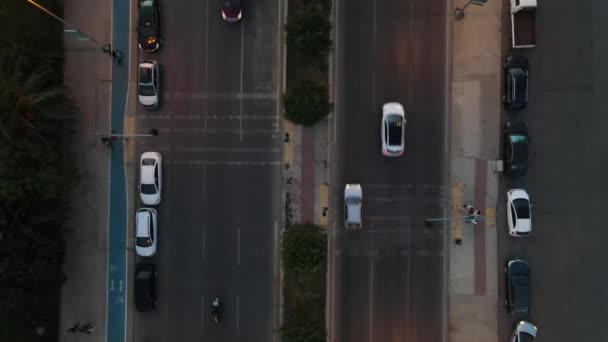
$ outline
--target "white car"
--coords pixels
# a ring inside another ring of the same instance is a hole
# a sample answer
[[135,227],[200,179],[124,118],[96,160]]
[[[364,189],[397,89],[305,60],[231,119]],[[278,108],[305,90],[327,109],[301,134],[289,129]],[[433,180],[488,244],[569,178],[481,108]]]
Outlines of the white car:
[[348,229],[362,229],[362,188],[360,184],[346,184],[344,192],[344,213],[345,227]]
[[137,255],[144,257],[149,257],[156,254],[157,246],[157,213],[155,209],[151,208],[143,208],[138,210],[136,214],[135,241],[135,248]]
[[155,61],[147,60],[139,64],[138,73],[138,102],[147,108],[155,108],[159,105],[160,91],[160,77],[159,64]]
[[516,325],[512,334],[511,338],[508,342],[534,342],[537,335],[537,327],[531,323],[526,321],[519,321]]
[[404,138],[405,133],[404,130],[406,120],[403,106],[399,103],[395,102],[391,102],[383,105],[382,114],[381,130],[382,152],[383,155],[389,157],[397,157],[403,155],[405,149]]
[[161,200],[162,178],[162,158],[159,152],[146,152],[141,155],[140,164],[140,197],[144,205],[158,205]]
[[529,236],[531,233],[531,207],[532,207],[528,193],[523,189],[512,189],[507,192],[507,219],[510,236],[519,237]]

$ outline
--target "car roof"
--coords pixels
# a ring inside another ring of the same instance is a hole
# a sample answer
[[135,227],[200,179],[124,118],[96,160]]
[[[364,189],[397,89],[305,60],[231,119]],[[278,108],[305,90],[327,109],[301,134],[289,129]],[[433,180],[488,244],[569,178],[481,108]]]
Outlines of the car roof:
[[145,237],[149,236],[149,227],[151,223],[151,213],[147,210],[141,210],[137,212],[136,217],[136,223],[137,221],[136,228],[136,236],[141,237]]

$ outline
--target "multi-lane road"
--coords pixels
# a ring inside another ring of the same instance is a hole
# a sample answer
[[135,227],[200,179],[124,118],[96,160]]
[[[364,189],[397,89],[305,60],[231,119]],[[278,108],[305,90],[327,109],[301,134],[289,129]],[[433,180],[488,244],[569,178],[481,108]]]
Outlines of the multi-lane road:
[[[359,231],[346,231],[338,214],[330,241],[330,323],[328,332],[332,341],[441,341],[444,324],[444,231],[440,228],[429,229],[424,226],[424,218],[442,216],[449,196],[446,184],[447,132],[446,109],[447,58],[446,1],[349,1],[337,0],[336,5],[336,56],[337,64],[336,87],[336,146],[335,157],[338,166],[334,192],[340,193],[345,183],[361,183],[363,190],[363,229]],[[389,158],[382,156],[380,138],[381,106],[388,101],[402,102],[406,112],[406,152],[403,158]]]
[[[138,60],[153,59],[161,63],[161,105],[157,110],[149,111],[139,106],[135,114],[138,130],[159,129],[159,136],[138,142],[137,152],[158,151],[163,155],[163,197],[159,209],[159,242],[156,260],[158,271],[158,304],[155,313],[134,313],[134,341],[232,341],[243,340],[265,342],[272,341],[278,316],[273,304],[276,241],[280,223],[281,205],[280,189],[281,155],[280,120],[277,103],[280,86],[279,23],[282,19],[281,1],[263,0],[245,3],[243,21],[237,24],[226,24],[221,17],[221,1],[161,1],[161,25],[163,44],[158,53],[148,54],[138,50]],[[216,295],[221,298],[223,319],[218,326],[211,317],[211,302]]]

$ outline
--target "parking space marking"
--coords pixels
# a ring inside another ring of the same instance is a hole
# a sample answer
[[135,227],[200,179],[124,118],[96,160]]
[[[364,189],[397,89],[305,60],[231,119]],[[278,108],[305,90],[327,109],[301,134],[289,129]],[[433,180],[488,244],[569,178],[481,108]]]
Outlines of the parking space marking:
[[182,152],[186,151],[191,152],[211,152],[234,153],[279,153],[281,149],[275,148],[248,148],[226,147],[204,147],[184,146],[179,147],[174,147],[173,150]]
[[262,93],[256,92],[246,93],[242,92],[228,93],[218,93],[196,92],[175,92],[164,94],[163,97],[166,100],[277,100],[278,98],[276,93]]
[[183,160],[179,159],[177,160],[165,159],[164,163],[171,165],[181,165],[204,166],[204,165],[211,166],[235,166],[239,167],[246,166],[259,166],[263,167],[270,166],[276,167],[277,166],[281,166],[281,161],[277,160],[262,161],[254,160],[200,160],[196,159],[192,160]]
[[210,120],[246,120],[265,121],[263,120],[273,121],[273,127],[275,127],[275,122],[276,118],[274,115],[266,114],[239,115],[225,114],[204,115],[196,114],[142,114],[139,119],[142,120],[203,120],[201,119]]
[[[274,129],[215,129],[217,128],[211,129],[209,128],[205,130],[208,133],[218,134],[223,133],[228,133],[251,134],[268,134],[272,136],[276,134]],[[182,134],[199,134],[204,132],[204,130],[200,128],[159,128],[158,131],[163,134],[179,133]]]

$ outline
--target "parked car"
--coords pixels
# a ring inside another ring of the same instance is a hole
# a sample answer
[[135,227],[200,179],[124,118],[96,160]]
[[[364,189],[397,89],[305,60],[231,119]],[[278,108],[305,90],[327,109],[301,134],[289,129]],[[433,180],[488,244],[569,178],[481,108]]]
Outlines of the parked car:
[[522,122],[510,121],[506,123],[504,131],[504,154],[503,159],[505,163],[505,172],[513,177],[525,175],[527,171],[528,153],[528,145],[529,139],[527,126]]
[[159,152],[146,152],[141,155],[140,162],[140,197],[144,205],[157,205],[161,202],[162,179],[162,158]]
[[509,56],[504,64],[505,74],[505,94],[503,97],[503,101],[507,109],[514,110],[521,109],[526,107],[528,98],[528,73],[529,63],[527,58],[523,56]]
[[362,229],[362,188],[360,184],[346,184],[344,192],[344,213],[345,227],[348,229]]
[[505,267],[506,292],[505,303],[510,314],[514,315],[517,317],[524,317],[530,313],[530,283],[529,266],[526,261],[518,259],[508,261]]
[[139,14],[137,30],[138,36],[138,44],[141,49],[146,52],[156,52],[160,47],[161,42],[160,31],[160,8],[158,0],[138,0]]
[[531,207],[532,207],[528,193],[523,189],[512,189],[507,192],[507,220],[510,235],[516,237],[523,237],[531,235]]
[[509,341],[512,342],[534,342],[537,334],[537,327],[531,323],[526,321],[519,321],[515,326],[514,330]]
[[147,108],[155,108],[158,106],[160,97],[160,73],[159,64],[155,61],[147,60],[139,64],[138,73],[138,102]]
[[242,7],[241,0],[223,0],[222,13],[222,17],[225,22],[235,23],[241,20],[242,16]]
[[399,103],[395,102],[391,102],[383,105],[382,114],[381,130],[382,154],[388,157],[397,157],[403,155],[405,149],[404,140],[405,131],[404,130],[406,120],[403,106]]
[[139,312],[149,312],[155,310],[157,301],[156,292],[156,288],[157,274],[155,264],[148,262],[141,262],[136,265],[136,271],[134,285],[134,295],[136,310]]
[[157,250],[157,211],[152,208],[141,208],[136,212],[135,239],[135,248],[136,252],[139,256],[148,257],[155,255]]

